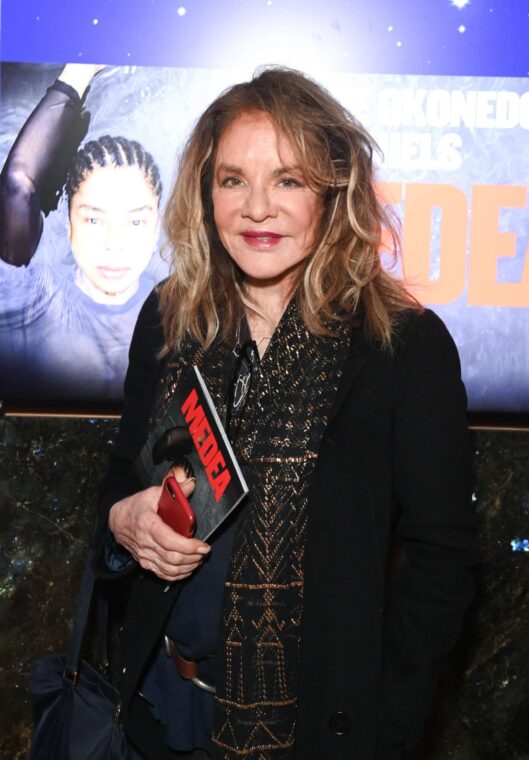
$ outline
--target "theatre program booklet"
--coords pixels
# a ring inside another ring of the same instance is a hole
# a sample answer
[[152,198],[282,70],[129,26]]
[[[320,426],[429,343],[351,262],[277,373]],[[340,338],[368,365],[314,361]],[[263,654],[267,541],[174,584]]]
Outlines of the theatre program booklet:
[[172,400],[163,418],[150,434],[136,461],[136,469],[144,487],[161,484],[171,465],[186,462],[196,480],[194,492],[189,498],[196,520],[195,538],[207,540],[240,502],[248,492],[248,487],[199,369],[194,366],[182,372]]

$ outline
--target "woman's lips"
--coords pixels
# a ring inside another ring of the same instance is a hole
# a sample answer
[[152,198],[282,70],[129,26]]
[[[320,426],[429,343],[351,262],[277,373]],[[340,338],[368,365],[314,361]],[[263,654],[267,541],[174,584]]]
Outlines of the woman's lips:
[[116,280],[121,278],[127,274],[129,270],[127,267],[123,268],[116,268],[101,266],[96,268],[102,277],[111,280]]
[[241,233],[241,235],[245,243],[256,249],[265,250],[273,248],[278,245],[284,236],[280,234],[269,231],[258,231],[246,230]]

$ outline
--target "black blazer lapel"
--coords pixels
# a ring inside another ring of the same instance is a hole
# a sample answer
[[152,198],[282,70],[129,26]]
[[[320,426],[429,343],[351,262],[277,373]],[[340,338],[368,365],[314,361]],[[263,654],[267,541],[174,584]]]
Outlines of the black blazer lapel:
[[368,340],[362,327],[356,325],[352,330],[349,352],[344,364],[341,380],[337,390],[335,400],[328,417],[327,426],[331,423],[337,415],[341,407],[360,375],[371,354],[377,350],[375,343]]

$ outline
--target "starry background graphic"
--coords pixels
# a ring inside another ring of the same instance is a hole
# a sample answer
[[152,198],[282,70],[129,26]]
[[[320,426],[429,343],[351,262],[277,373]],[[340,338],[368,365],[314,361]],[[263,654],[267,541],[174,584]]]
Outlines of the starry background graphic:
[[293,65],[306,70],[320,69],[376,73],[467,75],[520,77],[528,75],[529,3],[525,0],[402,0],[398,3],[393,0],[244,0],[94,0],[84,3],[68,3],[64,0],[2,0],[1,56],[3,60],[41,62],[82,61],[165,66],[238,68],[249,63],[275,62]]

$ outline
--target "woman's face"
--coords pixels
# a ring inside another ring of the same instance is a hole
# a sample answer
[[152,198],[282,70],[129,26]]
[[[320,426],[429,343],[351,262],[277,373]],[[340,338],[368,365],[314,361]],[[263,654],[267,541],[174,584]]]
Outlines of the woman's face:
[[159,228],[158,199],[140,169],[134,166],[117,167],[108,166],[95,168],[80,185],[72,198],[70,208],[70,241],[74,258],[83,275],[99,290],[110,295],[121,293],[136,285],[139,277],[149,262],[157,243]]
[[302,263],[313,250],[322,214],[322,203],[319,194],[307,185],[290,142],[276,128],[265,113],[249,113],[237,117],[224,133],[218,144],[212,192],[215,223],[221,240],[229,255],[244,273],[247,283],[252,287],[262,287],[269,284],[290,287],[295,281]]

